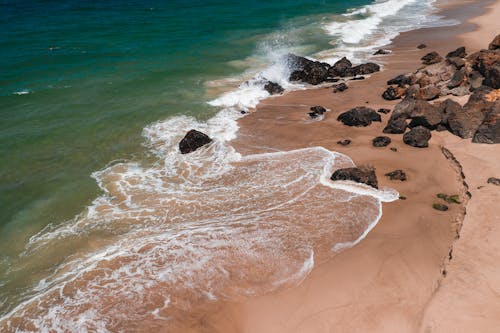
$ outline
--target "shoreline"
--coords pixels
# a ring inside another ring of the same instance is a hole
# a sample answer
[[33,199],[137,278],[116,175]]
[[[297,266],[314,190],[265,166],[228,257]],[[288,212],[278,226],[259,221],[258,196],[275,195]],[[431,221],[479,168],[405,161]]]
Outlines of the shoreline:
[[[478,50],[477,36],[481,36],[481,48],[496,35],[490,18],[498,12],[499,2],[489,1],[462,1],[458,4],[445,1],[438,2],[439,13],[446,18],[459,18],[460,25],[419,29],[402,33],[388,46],[394,53],[374,59],[385,62],[384,70],[361,82],[349,81],[349,91],[333,95],[329,86],[292,92],[261,101],[255,112],[239,120],[239,135],[232,143],[238,152],[246,154],[320,146],[349,155],[357,165],[370,164],[376,167],[380,184],[394,188],[409,199],[384,204],[382,218],[362,243],[339,254],[326,263],[316,266],[308,277],[297,287],[250,299],[241,303],[229,303],[221,306],[216,313],[204,316],[203,322],[190,326],[196,331],[234,332],[329,332],[332,326],[338,331],[366,330],[373,331],[430,331],[435,328],[445,329],[437,324],[436,312],[440,315],[452,305],[453,291],[448,285],[461,279],[454,274],[457,264],[449,259],[456,243],[462,247],[463,238],[455,241],[463,223],[469,229],[468,221],[476,219],[468,212],[464,220],[466,204],[459,205],[444,213],[433,210],[432,205],[436,193],[460,193],[461,201],[477,210],[481,203],[475,202],[475,189],[483,179],[476,177],[470,183],[473,200],[469,203],[456,165],[443,154],[442,148],[449,149],[463,167],[467,178],[471,171],[482,175],[468,162],[477,150],[488,150],[492,156],[495,146],[473,144],[468,140],[460,139],[447,132],[434,132],[428,149],[423,151],[403,145],[400,135],[390,135],[397,153],[385,148],[371,148],[371,138],[380,135],[388,117],[383,115],[382,124],[373,124],[367,128],[356,128],[343,126],[335,120],[339,113],[360,105],[366,105],[372,108],[392,107],[399,101],[387,102],[380,97],[387,80],[399,74],[416,71],[421,56],[434,50],[444,55],[465,43],[468,53]],[[321,122],[307,122],[307,109],[314,105],[322,105],[331,110]],[[404,169],[409,176],[409,181],[402,183],[389,182],[382,174],[393,169]],[[352,139],[353,143],[347,147],[337,146],[336,141],[346,138]],[[493,157],[489,160],[490,172],[498,160]],[[429,46],[422,50],[415,49],[421,41]],[[456,313],[451,313],[448,325],[453,323]],[[466,6],[474,3],[473,12]]]

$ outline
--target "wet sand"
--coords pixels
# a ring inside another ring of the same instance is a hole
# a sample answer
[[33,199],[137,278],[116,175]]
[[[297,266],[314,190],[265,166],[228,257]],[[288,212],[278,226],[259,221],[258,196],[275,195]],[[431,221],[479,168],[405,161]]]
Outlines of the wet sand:
[[[363,81],[349,81],[349,90],[334,95],[328,86],[290,93],[263,101],[252,114],[240,120],[240,130],[233,146],[243,154],[286,150],[317,146],[347,154],[358,165],[368,164],[375,167],[380,185],[395,188],[407,199],[384,204],[382,219],[366,239],[356,246],[343,252],[324,264],[316,266],[308,278],[297,287],[260,297],[252,298],[245,302],[224,304],[214,313],[207,313],[202,320],[188,324],[193,331],[222,332],[407,332],[492,331],[500,325],[500,272],[498,266],[500,230],[498,213],[493,208],[500,198],[498,188],[493,185],[484,186],[488,177],[495,176],[500,162],[500,147],[496,145],[480,145],[458,138],[447,132],[434,132],[428,149],[418,149],[403,144],[401,135],[390,135],[392,144],[384,148],[372,147],[371,140],[381,134],[389,115],[382,115],[382,121],[365,128],[346,127],[336,120],[338,114],[356,106],[366,106],[376,109],[383,107],[392,108],[399,101],[387,102],[381,98],[387,80],[399,74],[416,70],[420,63],[419,58],[432,50],[444,54],[466,44],[469,53],[487,45],[498,31],[497,16],[500,1],[441,1],[439,5],[443,16],[466,22],[456,26],[417,30],[401,34],[388,48],[394,52],[374,59],[385,64],[384,70]],[[432,209],[437,193],[459,194],[463,204],[451,206],[447,213]],[[322,105],[330,110],[322,121],[310,121],[307,111],[313,105]],[[407,182],[391,181],[383,174],[400,168],[408,174]],[[472,197],[469,202],[458,164],[462,166]],[[335,142],[348,138],[353,142],[346,148]],[[457,158],[457,162],[443,154],[443,146]],[[422,42],[429,46],[420,51],[415,47]],[[322,204],[328,209],[328,197]],[[495,8],[486,11],[487,6]]]

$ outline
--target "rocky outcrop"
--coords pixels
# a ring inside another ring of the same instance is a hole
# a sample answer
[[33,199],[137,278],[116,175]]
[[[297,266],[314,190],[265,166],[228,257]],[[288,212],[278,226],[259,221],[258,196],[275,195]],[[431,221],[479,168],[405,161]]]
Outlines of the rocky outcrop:
[[443,59],[438,53],[434,51],[435,52],[431,52],[425,55],[421,58],[423,64],[425,65],[429,65],[441,62]]
[[185,136],[179,143],[179,149],[182,154],[186,154],[192,152],[205,145],[213,141],[212,139],[205,134],[199,131],[192,129]]
[[374,147],[384,147],[388,146],[391,142],[391,138],[390,138],[386,136],[378,136],[372,140],[372,143]]
[[381,117],[375,110],[365,107],[357,107],[343,113],[338,116],[337,120],[342,122],[348,126],[356,126],[358,127],[362,126],[364,127],[370,125],[373,121],[381,122]]
[[331,65],[321,62],[315,61],[302,57],[291,54],[289,54],[287,59],[289,66],[292,70],[290,77],[290,81],[299,81],[307,83],[314,85],[317,85],[326,81],[329,75],[328,73]]
[[399,169],[385,174],[385,176],[389,177],[391,181],[392,180],[406,181],[407,179],[405,172],[402,170]]
[[500,89],[500,49],[496,49],[494,50],[482,50],[469,56],[468,60],[471,62],[472,68],[480,73],[484,78],[482,84],[490,87],[496,89]]
[[340,180],[344,180],[353,181],[359,183],[363,183],[374,188],[378,189],[378,181],[375,173],[375,169],[372,167],[362,167],[358,168],[351,168],[339,169],[334,172],[331,177],[331,180],[336,181]]
[[417,126],[419,127],[412,128],[409,132],[404,134],[403,139],[404,143],[411,146],[419,148],[423,148],[428,147],[428,141],[430,140],[431,136],[431,131],[428,129],[422,126]]
[[345,57],[343,57],[343,58],[336,62],[329,70],[329,75],[333,77],[337,76],[341,77],[344,76],[345,72],[352,67],[352,63]]
[[284,92],[284,88],[280,85],[279,84],[274,82],[269,81],[264,85],[264,89],[271,95],[281,94]]

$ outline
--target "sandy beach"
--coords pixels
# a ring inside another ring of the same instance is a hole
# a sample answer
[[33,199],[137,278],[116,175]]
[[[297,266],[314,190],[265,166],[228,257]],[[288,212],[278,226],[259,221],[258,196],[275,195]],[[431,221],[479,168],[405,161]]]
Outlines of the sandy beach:
[[[388,102],[381,97],[386,81],[402,73],[414,72],[420,65],[420,57],[432,50],[444,54],[465,44],[468,54],[485,47],[499,31],[498,18],[500,1],[440,1],[437,6],[444,18],[462,21],[458,25],[417,30],[400,34],[389,47],[393,54],[376,57],[374,61],[384,63],[384,69],[366,80],[349,82],[347,91],[334,94],[329,86],[295,92],[265,100],[258,105],[256,112],[240,120],[240,130],[233,144],[242,154],[277,151],[317,146],[347,154],[359,165],[375,166],[380,185],[395,188],[405,200],[384,204],[382,218],[373,231],[358,245],[341,253],[328,262],[316,266],[310,275],[299,286],[239,303],[224,304],[216,313],[205,316],[203,321],[190,325],[195,331],[246,332],[495,332],[500,324],[500,272],[498,268],[500,228],[498,224],[500,217],[493,206],[500,200],[498,186],[485,183],[489,177],[499,177],[500,149],[497,145],[475,144],[446,132],[433,132],[429,148],[419,149],[403,144],[401,135],[391,135],[392,145],[379,149],[370,144],[373,138],[381,134],[389,115],[382,115],[382,121],[365,128],[348,127],[335,120],[340,113],[357,106],[368,106],[372,108],[393,108],[398,101]],[[461,204],[453,204],[447,212],[439,212],[432,208],[438,193],[459,194]],[[322,121],[311,121],[307,114],[310,106],[321,105],[330,110]],[[409,179],[404,182],[389,180],[384,174],[396,169],[404,169]],[[353,142],[345,148],[336,142],[348,138]],[[420,50],[415,47],[422,42],[428,47]],[[455,98],[463,104],[467,99]],[[327,198],[323,204],[328,207]]]

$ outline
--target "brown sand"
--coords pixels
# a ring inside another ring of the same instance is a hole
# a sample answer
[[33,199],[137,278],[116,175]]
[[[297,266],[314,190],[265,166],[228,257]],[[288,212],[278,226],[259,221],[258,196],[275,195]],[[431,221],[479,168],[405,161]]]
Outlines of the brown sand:
[[[397,103],[384,101],[380,96],[385,88],[385,81],[401,73],[416,70],[422,55],[433,50],[443,54],[463,44],[473,50],[485,47],[499,29],[497,21],[500,1],[440,1],[442,15],[466,22],[457,26],[418,30],[401,34],[389,48],[395,53],[378,59],[387,64],[383,71],[364,81],[350,82],[347,92],[335,94],[327,87],[296,92],[263,101],[255,112],[239,121],[241,127],[234,145],[242,154],[318,146],[347,154],[358,164],[374,165],[381,185],[395,188],[408,199],[384,205],[383,217],[374,230],[358,245],[343,252],[327,263],[315,268],[308,278],[299,286],[273,294],[251,299],[246,302],[225,304],[216,314],[208,314],[191,328],[197,331],[241,332],[387,332],[448,332],[497,331],[500,326],[500,245],[500,217],[494,206],[500,199],[498,188],[492,185],[479,189],[491,175],[499,178],[500,146],[477,145],[445,133],[434,132],[429,149],[417,149],[403,144],[401,135],[389,135],[394,142],[387,148],[372,148],[371,138],[380,135],[389,115],[383,115],[382,124],[376,123],[366,128],[350,128],[335,121],[338,114],[352,107],[366,105],[373,108],[392,107]],[[431,209],[437,193],[460,194],[464,205],[453,205],[447,213]],[[441,149],[442,145],[450,150],[462,165],[472,196],[467,206],[467,216],[463,219],[467,199],[457,163],[445,157]],[[322,105],[330,109],[323,121],[313,122],[308,119],[307,112],[312,105]],[[396,169],[402,169],[409,175],[406,182],[390,181],[383,174]],[[349,137],[354,142],[346,147],[338,146],[336,141]],[[416,46],[422,42],[428,45],[427,49],[417,51]],[[455,241],[462,222],[461,238]],[[485,6],[491,7],[484,16]],[[397,152],[391,151],[389,147],[398,148]]]

